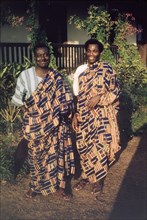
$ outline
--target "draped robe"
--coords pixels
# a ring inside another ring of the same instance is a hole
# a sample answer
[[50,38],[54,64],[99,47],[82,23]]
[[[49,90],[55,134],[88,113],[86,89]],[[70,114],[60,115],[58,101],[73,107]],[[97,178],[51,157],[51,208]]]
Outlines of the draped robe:
[[65,174],[67,175],[74,174],[75,170],[73,149],[71,139],[71,124],[67,117],[74,111],[73,96],[68,87],[64,82],[61,75],[57,72],[51,69],[42,82],[40,82],[37,88],[33,93],[30,98],[26,100],[24,104],[26,109],[24,116],[23,131],[24,138],[29,141],[29,150],[28,155],[29,153],[30,177],[31,175],[30,187],[33,191],[47,195],[56,191],[59,187],[64,188],[65,186]]
[[[119,96],[120,92],[115,71],[111,67],[109,64],[101,62],[96,62],[95,64],[87,68],[84,72],[80,74],[78,79],[79,83],[79,93],[77,97],[77,111],[78,127],[76,131],[77,139],[77,148],[80,156],[82,169],[82,178],[88,178],[91,183],[96,182],[106,176],[108,169],[109,165],[115,160],[115,154],[120,150],[119,141],[119,131],[117,121],[117,114],[119,103]],[[92,109],[90,109],[86,106],[89,99],[97,95],[101,96],[100,97],[100,102]]]

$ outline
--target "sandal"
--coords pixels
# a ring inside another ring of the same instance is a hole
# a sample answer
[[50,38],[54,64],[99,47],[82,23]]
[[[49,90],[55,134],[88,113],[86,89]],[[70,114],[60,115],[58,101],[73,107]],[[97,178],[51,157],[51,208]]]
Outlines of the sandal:
[[31,189],[30,188],[26,194],[26,197],[31,199],[35,197],[36,197],[37,193],[35,192]]
[[73,188],[77,191],[82,190],[88,183],[89,185],[89,181],[86,179],[82,179],[77,183],[75,184]]
[[65,189],[61,188],[60,188],[56,191],[57,195],[61,196],[64,200],[68,201],[74,196],[72,194],[68,193],[65,192]]
[[62,195],[64,200],[66,201],[70,201],[73,197],[73,195],[68,193],[63,193]]
[[64,193],[64,189],[62,188],[60,188],[56,191],[57,195],[61,195],[61,197]]
[[65,195],[65,189],[63,188],[58,188],[57,192],[56,190],[56,195],[62,197]]
[[101,192],[102,192],[103,187],[103,183],[100,181],[97,182],[93,184],[91,195],[92,194],[97,194]]

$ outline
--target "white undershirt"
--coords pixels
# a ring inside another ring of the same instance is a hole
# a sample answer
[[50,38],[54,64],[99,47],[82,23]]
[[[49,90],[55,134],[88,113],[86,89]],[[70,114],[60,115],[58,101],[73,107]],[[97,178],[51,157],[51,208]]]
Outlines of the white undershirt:
[[79,92],[79,80],[78,79],[81,73],[82,73],[87,69],[88,65],[89,64],[84,64],[80,66],[76,69],[76,70],[74,74],[73,85],[73,91],[75,96],[77,96]]

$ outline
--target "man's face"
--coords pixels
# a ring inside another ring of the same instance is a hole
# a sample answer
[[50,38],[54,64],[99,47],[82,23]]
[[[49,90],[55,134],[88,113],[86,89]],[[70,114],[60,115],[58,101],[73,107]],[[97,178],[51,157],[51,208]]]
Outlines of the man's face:
[[50,59],[49,52],[47,48],[38,48],[35,53],[34,56],[35,54],[35,61],[38,67],[43,68],[47,68],[49,64]]
[[100,54],[99,50],[98,45],[94,44],[89,44],[87,49],[86,52],[86,53],[88,64],[92,64],[99,60]]

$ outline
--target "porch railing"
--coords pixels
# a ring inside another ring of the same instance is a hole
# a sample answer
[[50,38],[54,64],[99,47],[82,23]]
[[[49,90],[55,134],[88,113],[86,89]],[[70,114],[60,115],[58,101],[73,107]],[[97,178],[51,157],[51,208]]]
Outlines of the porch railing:
[[[66,44],[51,44],[53,45],[54,53],[56,60],[56,65],[57,65],[59,69],[65,69],[69,72],[73,71],[75,69],[80,65],[86,62],[85,57],[84,45]],[[32,63],[33,59],[33,55],[29,43],[0,43],[0,62],[3,63],[13,63],[15,62],[21,64],[25,62],[25,57],[29,59]],[[111,50],[117,62],[118,56],[117,51],[117,47],[115,46],[111,46]]]

